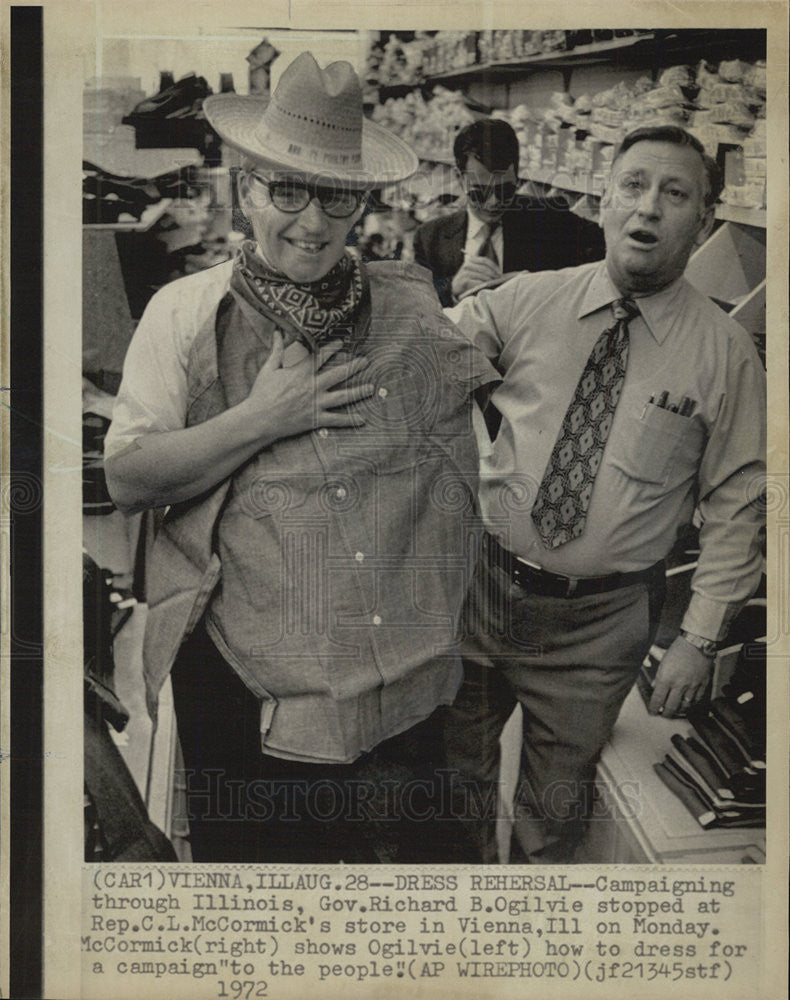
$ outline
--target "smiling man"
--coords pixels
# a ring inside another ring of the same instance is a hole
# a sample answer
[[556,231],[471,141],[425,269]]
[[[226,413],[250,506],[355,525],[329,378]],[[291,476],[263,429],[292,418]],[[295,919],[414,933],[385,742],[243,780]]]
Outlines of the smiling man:
[[[759,501],[763,484],[765,453],[765,377],[756,351],[747,332],[682,277],[690,255],[710,234],[721,183],[718,169],[695,138],[677,127],[663,126],[632,131],[618,150],[601,210],[607,257],[602,263],[518,277],[495,290],[483,291],[446,313],[495,363],[505,378],[491,398],[503,417],[499,433],[482,461],[480,499],[485,526],[484,554],[467,602],[464,683],[448,718],[446,736],[451,762],[476,789],[480,803],[496,789],[501,728],[518,702],[523,710],[523,751],[511,859],[536,863],[569,861],[583,831],[597,759],[654,636],[663,599],[664,559],[697,507],[702,520],[699,561],[680,635],[665,654],[649,710],[667,716],[701,698],[711,673],[718,639],[757,585],[761,570]],[[493,815],[480,823],[470,820],[474,857],[496,860]]]
[[284,71],[270,100],[227,93],[206,98],[203,111],[224,142],[243,155],[239,200],[254,234],[234,259],[167,285],[150,301],[130,346],[105,448],[108,484],[120,509],[168,508],[146,567],[147,609],[143,667],[151,713],[169,675],[185,767],[192,859],[201,862],[441,862],[452,857],[452,824],[426,821],[442,809],[438,707],[451,702],[462,677],[456,630],[466,592],[478,457],[472,425],[472,394],[499,379],[489,362],[446,321],[423,269],[393,260],[365,266],[344,246],[372,188],[410,177],[419,161],[402,140],[364,118],[361,82],[350,64],[337,61],[322,69],[310,53],[302,53]]

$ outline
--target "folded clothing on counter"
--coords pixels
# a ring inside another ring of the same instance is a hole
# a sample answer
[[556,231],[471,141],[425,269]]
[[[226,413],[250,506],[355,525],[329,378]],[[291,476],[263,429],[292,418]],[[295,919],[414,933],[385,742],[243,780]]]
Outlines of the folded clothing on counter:
[[[667,786],[671,788],[702,826],[764,826],[766,810],[766,774],[764,728],[750,727],[748,713],[742,712],[737,690],[733,689],[714,699],[708,707],[696,706],[689,711],[688,717],[694,728],[694,735],[685,738],[677,734],[672,736],[672,748],[661,763],[654,765],[656,771]],[[745,704],[755,700],[749,697]]]
[[703,828],[756,827],[764,826],[765,821],[764,811],[757,814],[745,813],[734,810],[716,810],[704,799],[697,789],[678,768],[674,767],[669,759],[665,758],[665,762],[652,765],[660,778],[675,794],[691,813]]

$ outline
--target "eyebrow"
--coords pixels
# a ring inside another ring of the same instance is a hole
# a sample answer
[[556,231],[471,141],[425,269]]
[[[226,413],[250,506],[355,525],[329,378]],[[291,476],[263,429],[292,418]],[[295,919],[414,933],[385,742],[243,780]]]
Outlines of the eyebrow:
[[[679,175],[674,175],[662,179],[662,184],[673,183],[679,183],[693,186],[693,180]],[[632,176],[636,175],[643,176],[645,173],[645,168],[640,167],[626,168],[620,172],[619,176]]]

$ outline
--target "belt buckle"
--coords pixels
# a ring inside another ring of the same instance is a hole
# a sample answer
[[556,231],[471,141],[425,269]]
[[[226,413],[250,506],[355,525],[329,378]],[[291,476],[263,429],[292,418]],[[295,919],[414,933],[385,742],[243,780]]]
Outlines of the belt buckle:
[[517,584],[525,589],[529,589],[523,577],[529,578],[530,576],[537,581],[543,583],[538,592],[542,591],[547,596],[562,598],[567,598],[572,596],[578,585],[578,579],[550,572],[535,564],[514,555],[514,577]]
[[541,572],[540,568],[530,563],[518,556],[512,553],[511,560],[511,576],[516,585],[529,592],[532,588],[529,585],[530,577],[539,576]]

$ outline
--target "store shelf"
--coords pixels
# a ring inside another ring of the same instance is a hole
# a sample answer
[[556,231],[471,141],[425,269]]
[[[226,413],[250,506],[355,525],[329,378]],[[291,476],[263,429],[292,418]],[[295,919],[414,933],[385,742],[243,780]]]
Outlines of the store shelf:
[[523,58],[482,63],[473,63],[446,72],[427,74],[409,84],[399,82],[379,83],[378,88],[380,97],[401,96],[416,88],[439,84],[464,81],[486,75],[503,76],[556,67],[583,65],[609,61],[614,55],[621,56],[624,50],[635,49],[636,53],[645,50],[645,45],[639,43],[651,43],[655,37],[653,33],[614,39],[604,42],[597,42],[570,49],[557,50]]
[[580,46],[570,50],[566,49],[540,54],[522,59],[475,64],[444,73],[428,75],[426,81],[439,83],[459,80],[482,75],[506,75],[563,66],[582,65],[609,61],[613,54],[622,54],[622,50],[633,49],[653,41],[655,36],[651,33]]
[[[689,29],[681,31],[655,31],[538,54],[524,58],[471,64],[444,72],[427,74],[410,84],[398,83],[381,83],[378,90],[387,92],[386,96],[401,95],[411,89],[431,84],[460,83],[487,77],[503,77],[556,68],[568,68],[614,62],[622,64],[640,64],[659,57],[664,64],[669,60],[702,58],[710,55],[710,31]],[[762,31],[733,29],[717,36],[716,43],[717,53],[721,53],[721,58],[731,58],[737,53],[755,58],[765,58],[765,35]]]
[[[606,178],[602,175],[572,175],[562,171],[534,169],[528,172],[520,172],[519,181],[523,183],[530,182],[538,183],[582,196],[589,196],[597,199],[602,197]],[[765,209],[743,208],[720,203],[716,208],[716,218],[721,221],[734,223],[765,230],[767,222],[767,213]],[[451,156],[445,159],[439,159],[434,155],[430,157],[420,156],[422,162],[437,164],[452,165],[454,161]]]
[[605,177],[601,174],[573,174],[560,170],[531,169],[528,173],[521,171],[519,180],[524,181],[530,181],[546,185],[582,195],[600,197],[604,191]]
[[[528,173],[521,172],[519,180],[536,182],[578,194],[599,198],[603,193],[605,182],[605,175],[573,175],[557,170],[532,170]],[[716,208],[716,218],[722,221],[727,221],[756,228],[766,228],[767,213],[765,209],[739,207],[720,203]]]
[[[565,93],[600,92],[613,83],[619,71],[629,71],[651,75],[655,85],[662,69],[684,64],[693,65],[702,59],[716,63],[726,60],[753,62],[766,59],[766,33],[758,29],[726,29],[713,32],[700,29],[655,30],[517,59],[467,65],[447,72],[431,73],[413,84],[381,89],[380,98],[418,91],[429,102],[433,86],[441,84],[464,94],[469,87],[480,105],[509,109],[523,102],[541,108],[558,86],[556,70],[561,71]],[[588,217],[603,193],[608,172],[604,160],[595,152],[592,173],[548,167],[528,168],[523,154],[519,181],[544,185],[590,202],[578,211]],[[760,244],[767,225],[766,208],[751,208],[722,203],[716,206],[717,230],[742,228],[745,236]],[[751,333],[758,334],[764,327],[764,273],[750,273],[736,301],[729,305],[742,310]],[[427,164],[452,163],[448,141],[448,149],[440,153],[416,151]],[[717,237],[713,241],[693,263],[693,268],[702,269],[707,256],[726,239],[726,233]],[[519,86],[523,78],[545,75],[545,80],[532,80],[529,90]],[[565,139],[587,129],[569,124]],[[565,161],[565,142],[558,150],[560,162],[581,162],[575,158]],[[732,233],[733,241],[752,247],[750,242]],[[762,267],[764,252],[755,256],[757,271]],[[430,216],[431,208],[423,205],[421,221]],[[596,151],[602,140],[590,137]],[[723,268],[726,275],[731,262],[728,256]],[[737,179],[730,183],[737,197]],[[533,155],[530,162],[538,162],[538,155]],[[584,67],[593,67],[589,74]]]
[[[456,82],[461,90],[466,83],[478,84],[477,98],[498,106],[500,101],[510,102],[510,85],[525,75],[549,71],[555,68],[570,69],[587,65],[609,64],[613,70],[640,67],[655,72],[676,62],[692,63],[701,58],[720,60],[732,58],[755,59],[765,58],[765,34],[755,29],[716,31],[715,52],[711,48],[710,32],[691,29],[678,31],[660,30],[578,46],[572,49],[546,53],[522,59],[469,65],[444,73],[431,74],[411,87],[403,84],[381,89],[380,97],[391,96],[420,91],[424,100],[430,100],[430,89],[433,84]],[[593,175],[553,168],[524,169],[522,160],[521,180],[550,186],[584,197],[599,198],[604,190],[606,175],[599,167]],[[716,219],[758,229],[766,229],[766,209],[720,203],[716,211]],[[452,163],[451,150],[428,152],[415,148],[422,161],[429,163]],[[504,83],[507,92],[494,99]],[[586,132],[582,126],[576,126],[575,132]],[[565,90],[570,86],[566,78]],[[575,130],[570,125],[569,134]]]
[[377,102],[373,99],[375,93],[378,99],[378,104],[389,98],[396,98],[403,97],[424,85],[421,81],[410,84],[406,83],[396,83],[380,84],[370,90],[365,97],[365,103],[369,104]]
[[[432,85],[427,82],[411,84],[383,84],[376,88],[375,100],[372,91],[365,95],[364,103],[369,107],[378,103],[382,103],[391,98],[400,98],[419,90],[427,100],[431,97]],[[492,105],[484,104],[465,95],[464,103],[468,109],[474,113],[484,116],[489,116],[495,109]]]
[[148,207],[142,214],[140,220],[133,222],[99,223],[83,223],[83,230],[125,232],[135,232],[139,233],[148,231],[165,213],[174,200],[170,198],[165,198],[155,204]]
[[725,204],[717,205],[716,214],[716,218],[725,221],[733,222],[739,224],[752,226],[758,228],[766,228],[767,221],[767,213],[765,208],[746,208]]

